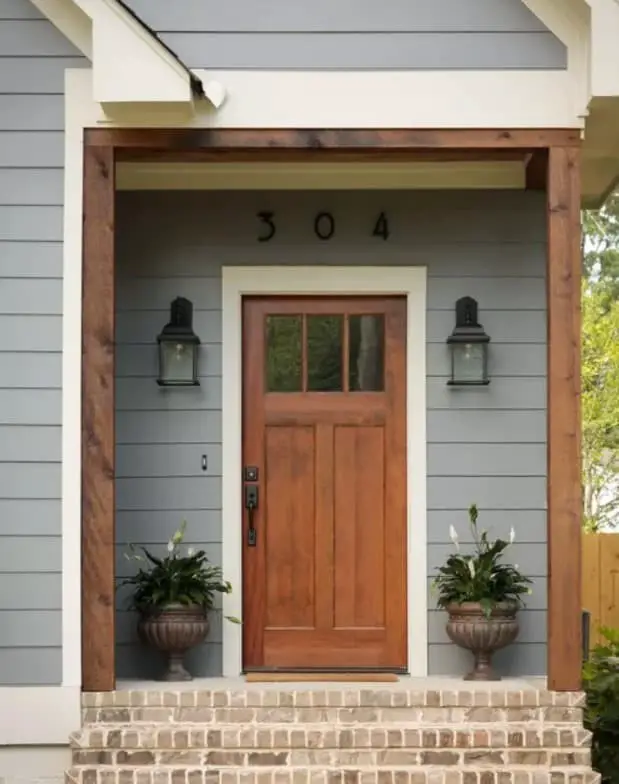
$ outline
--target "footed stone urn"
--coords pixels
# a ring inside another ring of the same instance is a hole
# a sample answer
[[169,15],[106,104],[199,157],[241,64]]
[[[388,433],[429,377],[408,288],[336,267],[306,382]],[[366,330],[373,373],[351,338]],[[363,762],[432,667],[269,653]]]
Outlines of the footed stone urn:
[[167,668],[161,680],[173,682],[192,680],[192,676],[185,668],[183,662],[185,654],[192,648],[204,641],[209,631],[209,621],[203,606],[187,606],[179,604],[171,604],[162,608],[159,612],[143,616],[138,623],[138,633],[142,641],[165,654],[167,658]]
[[491,613],[490,617],[486,617],[480,604],[475,602],[458,604],[454,603],[447,607],[449,618],[446,629],[449,637],[455,644],[472,652],[474,656],[474,668],[464,679],[474,681],[495,681],[501,679],[491,667],[492,656],[496,651],[505,647],[514,642],[520,632],[517,617],[518,606],[514,603],[505,602],[497,604]]

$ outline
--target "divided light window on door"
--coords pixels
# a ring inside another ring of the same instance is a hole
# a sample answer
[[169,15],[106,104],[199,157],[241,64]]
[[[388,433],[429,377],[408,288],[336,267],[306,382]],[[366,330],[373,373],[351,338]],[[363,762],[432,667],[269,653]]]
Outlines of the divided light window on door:
[[349,315],[345,314],[297,314],[291,315],[267,315],[266,320],[266,391],[271,392],[327,392],[382,391],[384,387],[384,314]]

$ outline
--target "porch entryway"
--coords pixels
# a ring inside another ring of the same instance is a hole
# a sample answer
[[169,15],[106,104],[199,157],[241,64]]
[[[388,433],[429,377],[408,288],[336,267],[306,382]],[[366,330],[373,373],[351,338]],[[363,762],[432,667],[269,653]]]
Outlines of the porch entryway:
[[405,297],[250,297],[243,300],[243,431],[244,529],[243,566],[244,670],[380,670],[403,671],[407,670],[406,573],[406,301]]

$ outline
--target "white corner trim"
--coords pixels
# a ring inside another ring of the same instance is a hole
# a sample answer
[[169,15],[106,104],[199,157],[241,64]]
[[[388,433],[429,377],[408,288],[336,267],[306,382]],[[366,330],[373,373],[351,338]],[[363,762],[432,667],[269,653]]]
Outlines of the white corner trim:
[[[222,564],[225,577],[232,582],[234,593],[223,597],[225,613],[242,618],[242,504],[240,486],[242,463],[242,296],[253,294],[305,294],[313,295],[336,294],[398,294],[407,296],[407,431],[408,571],[408,663],[411,677],[427,676],[427,608],[426,435],[426,347],[425,343],[426,305],[426,267],[321,267],[319,277],[315,267],[246,267],[224,266],[222,270],[223,399],[222,422],[222,471],[223,521]],[[229,623],[223,623],[223,676],[237,678],[242,668],[242,627]]]
[[33,4],[43,15],[47,17],[58,30],[80,51],[89,59],[92,59],[92,19],[75,4],[66,0],[30,0]]
[[82,228],[83,184],[83,132],[88,123],[88,103],[82,100],[84,93],[84,71],[69,68],[65,73],[65,157],[64,180],[63,243],[62,417],[62,471],[61,475],[62,501],[62,668],[63,686],[81,688],[82,679],[81,656],[81,481],[81,408],[82,328]]
[[0,746],[39,745],[67,745],[70,733],[81,728],[81,689],[77,687],[55,686],[41,686],[39,687],[0,687]]

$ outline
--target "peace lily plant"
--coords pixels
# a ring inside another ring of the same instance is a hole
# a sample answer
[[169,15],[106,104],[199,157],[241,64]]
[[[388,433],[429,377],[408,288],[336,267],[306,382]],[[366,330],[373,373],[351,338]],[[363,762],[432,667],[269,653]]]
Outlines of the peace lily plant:
[[516,613],[523,604],[523,596],[531,593],[531,580],[521,574],[518,566],[502,562],[506,552],[515,540],[515,530],[511,529],[508,541],[498,538],[492,542],[485,530],[479,531],[477,526],[478,508],[474,503],[468,509],[469,522],[474,546],[472,552],[462,552],[457,531],[450,525],[450,537],[457,551],[449,555],[444,565],[439,568],[433,586],[438,595],[437,604],[448,612],[447,634],[458,645],[472,651],[475,657],[475,668],[466,678],[477,680],[494,680],[499,678],[491,669],[491,655],[497,650],[513,642],[519,631]]
[[[128,560],[140,564],[136,574],[125,579],[121,584],[133,587],[131,607],[139,612],[138,633],[141,639],[157,649],[167,654],[168,666],[162,679],[171,681],[188,680],[192,678],[183,665],[183,657],[188,650],[204,641],[209,631],[209,614],[215,610],[215,598],[217,594],[229,594],[232,590],[231,582],[224,580],[221,567],[211,564],[204,550],[190,547],[182,551],[187,523],[183,522],[167,543],[167,554],[160,559],[143,547],[140,554],[133,545],[125,556]],[[239,619],[225,614],[226,619],[235,623],[240,623]]]

